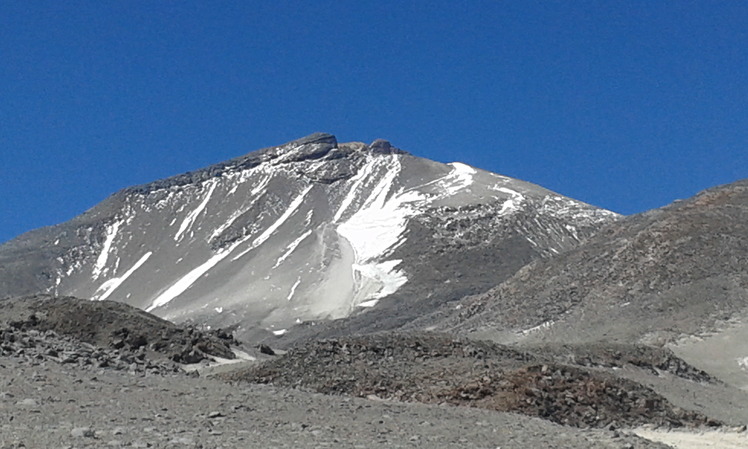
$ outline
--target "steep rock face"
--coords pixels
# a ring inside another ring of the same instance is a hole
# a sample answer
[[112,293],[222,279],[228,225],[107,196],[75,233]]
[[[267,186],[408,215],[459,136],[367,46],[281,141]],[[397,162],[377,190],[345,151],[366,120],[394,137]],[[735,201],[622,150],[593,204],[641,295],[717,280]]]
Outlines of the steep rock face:
[[617,216],[534,185],[476,169],[460,163],[443,164],[412,156],[383,141],[339,144],[330,134],[317,134],[277,147],[268,148],[197,171],[123,190],[70,222],[28,233],[0,247],[0,296],[17,296],[42,292],[125,302],[173,321],[191,320],[210,325],[236,325],[240,334],[283,334],[294,324],[347,317],[368,309],[393,312],[381,303],[398,305],[401,318],[385,327],[395,327],[450,300],[489,289],[531,260],[575,247],[585,236]]

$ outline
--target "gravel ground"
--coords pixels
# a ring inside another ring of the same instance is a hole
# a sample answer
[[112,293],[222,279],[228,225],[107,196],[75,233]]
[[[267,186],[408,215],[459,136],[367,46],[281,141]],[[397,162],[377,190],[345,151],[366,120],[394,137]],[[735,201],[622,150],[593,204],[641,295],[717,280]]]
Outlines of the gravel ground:
[[70,366],[46,361],[37,364],[13,357],[0,357],[0,448],[186,447],[191,448],[256,448],[371,447],[500,448],[661,448],[666,447],[629,434],[607,431],[571,429],[533,418],[461,407],[444,407],[329,396],[259,385],[232,385],[216,380],[181,375],[136,375],[121,371]]
[[636,433],[651,440],[663,442],[677,449],[706,449],[710,448],[719,449],[743,449],[748,447],[748,434],[744,431],[705,431],[699,432],[687,431],[644,429],[637,429]]

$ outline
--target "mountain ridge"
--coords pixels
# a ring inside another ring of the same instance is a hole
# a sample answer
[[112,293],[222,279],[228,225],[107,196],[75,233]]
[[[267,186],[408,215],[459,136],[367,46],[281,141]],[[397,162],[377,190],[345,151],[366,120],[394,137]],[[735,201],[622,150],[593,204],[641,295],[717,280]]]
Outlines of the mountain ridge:
[[704,190],[692,198],[608,224],[579,246],[551,259],[536,260],[523,267],[502,283],[481,294],[465,298],[452,307],[444,307],[411,323],[414,328],[426,327],[505,343],[534,344],[553,342],[581,343],[598,341],[640,343],[669,347],[690,363],[714,374],[739,388],[748,388],[745,358],[748,352],[741,343],[748,334],[748,277],[745,271],[748,255],[748,179]]
[[[444,164],[416,157],[380,139],[371,144],[341,143],[331,134],[319,133],[278,146],[265,148],[203,169],[121,190],[93,208],[65,224],[30,232],[0,247],[0,294],[14,296],[43,293],[122,301],[172,320],[195,320],[211,326],[243,324],[244,332],[280,336],[296,323],[346,317],[374,307],[401,291],[400,302],[410,302],[405,293],[427,308],[488,288],[535,257],[545,257],[575,246],[601,224],[619,216],[557,194],[533,184],[484,171],[459,163]],[[478,257],[483,265],[475,274],[461,266]]]

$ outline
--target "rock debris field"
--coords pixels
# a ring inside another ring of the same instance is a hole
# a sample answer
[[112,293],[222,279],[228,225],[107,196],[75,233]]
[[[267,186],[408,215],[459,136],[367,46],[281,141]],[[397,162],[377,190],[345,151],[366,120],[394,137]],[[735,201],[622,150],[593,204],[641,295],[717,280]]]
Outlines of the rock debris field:
[[[393,447],[517,448],[537,447],[558,448],[656,448],[665,446],[647,441],[627,431],[564,427],[545,420],[514,414],[441,404],[426,404],[331,395],[284,387],[225,381],[185,372],[179,363],[163,354],[183,354],[183,331],[173,332],[174,345],[161,340],[161,330],[144,336],[146,341],[167,343],[163,348],[178,348],[178,352],[154,352],[148,343],[131,347],[108,337],[112,318],[107,314],[97,316],[102,324],[90,343],[75,337],[71,329],[87,329],[84,325],[95,321],[80,315],[103,307],[98,303],[68,302],[75,314],[54,313],[40,314],[35,308],[48,299],[36,298],[33,302],[1,303],[0,338],[0,449],[37,448],[162,447],[208,448]],[[54,316],[72,318],[68,325],[50,329]],[[129,322],[132,329],[144,329],[137,319]],[[54,311],[61,303],[52,301],[48,311]]]
[[0,417],[0,448],[80,448],[121,447],[249,448],[348,447],[354,448],[387,447],[521,448],[534,447],[561,448],[662,448],[633,436],[607,431],[567,429],[549,422],[517,415],[460,407],[443,407],[330,396],[260,385],[235,386],[220,381],[177,374],[139,374],[109,369],[83,368],[46,361],[34,362],[21,358],[4,356],[0,361]]

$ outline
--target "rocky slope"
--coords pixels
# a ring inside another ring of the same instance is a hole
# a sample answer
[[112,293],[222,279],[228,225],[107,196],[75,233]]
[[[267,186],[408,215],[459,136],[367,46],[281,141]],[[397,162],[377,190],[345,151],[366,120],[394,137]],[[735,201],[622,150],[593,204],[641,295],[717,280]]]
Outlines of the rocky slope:
[[[608,341],[653,343],[658,345],[680,343],[676,348],[690,362],[705,368],[709,367],[740,388],[748,385],[748,377],[740,364],[748,354],[748,346],[743,345],[748,313],[748,201],[748,180],[704,191],[691,199],[610,224],[582,245],[552,259],[534,261],[502,284],[486,293],[468,298],[421,319],[416,325],[474,335],[505,342],[569,342]],[[690,356],[685,352],[701,348],[702,356]]]
[[549,422],[517,415],[457,407],[446,407],[328,396],[287,389],[245,384],[237,385],[187,374],[175,364],[158,357],[164,353],[144,351],[145,346],[112,348],[109,331],[121,319],[151,342],[168,335],[178,342],[181,334],[159,319],[118,303],[107,301],[93,303],[67,298],[35,298],[0,307],[0,449],[15,449],[35,447],[144,447],[163,448],[186,447],[244,448],[349,447],[502,447],[506,448],[555,447],[627,449],[664,447],[637,437],[626,431],[582,430],[557,426]]
[[264,149],[205,169],[121,191],[84,214],[58,226],[32,231],[0,247],[0,298],[45,293],[124,302],[175,322],[191,321],[216,327],[234,326],[240,336],[254,339],[279,336],[297,324],[343,318],[369,310],[376,314],[354,325],[358,328],[396,328],[447,301],[486,291],[530,261],[573,248],[586,236],[618,216],[532,185],[457,163],[443,164],[410,155],[381,140],[370,144],[340,143],[330,134],[316,134],[281,146]]

